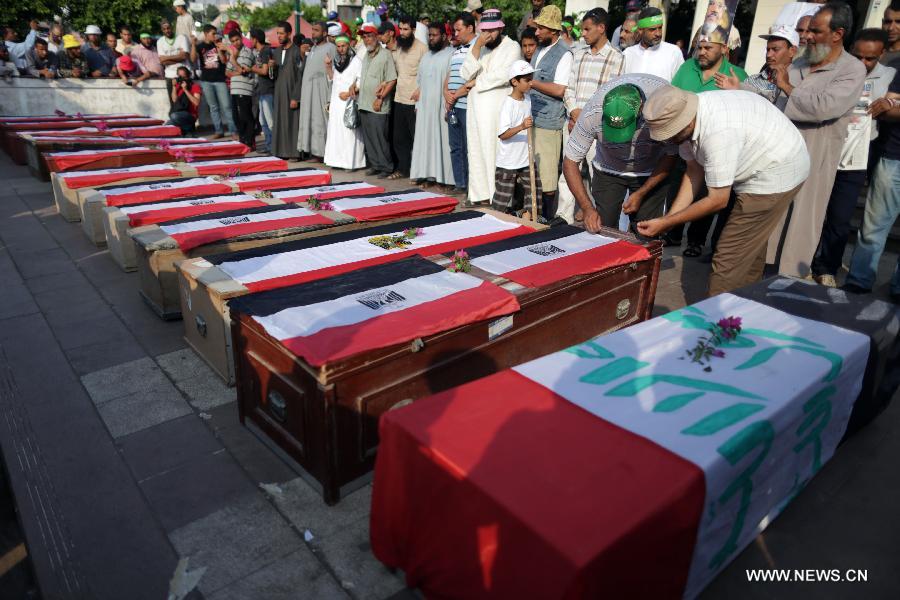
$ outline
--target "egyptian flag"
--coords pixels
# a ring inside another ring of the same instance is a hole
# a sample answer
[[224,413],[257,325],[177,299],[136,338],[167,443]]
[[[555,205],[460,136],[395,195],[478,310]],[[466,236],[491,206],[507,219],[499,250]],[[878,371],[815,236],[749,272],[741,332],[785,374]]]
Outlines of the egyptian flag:
[[[209,261],[251,291],[262,291],[315,280],[373,265],[396,261],[415,255],[433,255],[463,247],[529,233],[532,229],[476,211],[460,212],[326,235],[269,246],[209,257]],[[420,234],[410,238],[404,237],[404,230],[421,229]],[[399,246],[383,247],[384,241],[396,240]]]
[[107,136],[91,136],[71,137],[47,135],[32,135],[34,143],[60,142],[71,144],[89,144],[100,143],[107,144],[114,143],[124,146],[142,144],[158,144],[164,141],[173,144],[199,144],[207,142],[202,138],[140,138],[138,142],[121,139],[114,139]]
[[[276,157],[261,156],[255,157],[206,161],[189,165],[196,170],[199,175],[228,175],[235,172],[248,173],[264,173],[281,170],[288,168],[287,161]],[[194,152],[189,147],[187,151]]]
[[[0,123],[25,123],[32,122],[36,123],[49,122],[60,122],[76,120],[79,118],[75,115],[42,115],[40,116],[26,116],[4,117],[0,118]],[[146,116],[144,115],[131,114],[111,115],[92,114],[90,115],[82,115],[80,118],[85,121],[96,120],[100,120],[108,118],[141,118]]]
[[374,266],[314,282],[233,299],[229,303],[229,311],[249,315],[273,338],[279,341],[286,349],[315,367],[365,352],[397,345],[480,321],[516,312],[520,307],[514,295],[490,283],[464,273],[453,273],[419,256],[390,264]]
[[452,211],[458,205],[458,200],[450,196],[414,189],[409,189],[398,192],[392,192],[338,200],[330,203],[335,210],[353,217],[360,221],[374,221],[406,216],[419,215],[440,214]]
[[17,131],[18,136],[31,135],[36,137],[51,136],[73,137],[84,136],[103,136],[108,137],[106,133],[102,133],[95,127],[91,126],[87,126],[70,129],[37,130],[29,128],[28,130],[20,131],[14,125],[12,129]]
[[180,169],[169,163],[156,164],[110,169],[106,169],[64,172],[57,175],[69,189],[77,189],[97,187],[136,178],[155,177],[177,177],[182,174]]
[[127,155],[131,156],[156,152],[147,147],[130,145],[122,147],[106,147],[101,149],[44,153],[44,157],[53,171],[65,171],[77,168],[96,161],[119,156]]
[[335,224],[333,220],[319,213],[300,207],[290,206],[266,206],[258,208],[243,209],[224,212],[218,212],[214,215],[204,215],[171,221],[161,226],[161,230],[174,239],[180,248],[184,251],[206,244],[249,234],[275,231],[291,228],[317,229]]
[[123,206],[197,196],[231,192],[232,188],[228,184],[220,182],[208,177],[201,178],[164,180],[151,183],[135,183],[112,188],[97,190],[105,197],[107,206]]
[[[693,598],[787,506],[834,453],[861,385],[870,341],[862,334],[802,318],[727,293],[540,358],[382,415],[371,518],[373,554],[388,566],[403,569],[411,586],[419,587],[427,597],[482,598],[486,597]],[[710,358],[709,370],[686,355],[721,318],[741,316],[743,329],[734,340],[721,346],[724,356]]]
[[204,157],[219,157],[242,156],[248,153],[250,148],[241,142],[233,141],[225,141],[221,142],[213,142],[189,144],[173,144],[167,150],[170,155],[175,156],[178,151],[185,152],[192,154],[195,158]]
[[109,128],[105,133],[108,135],[118,137],[132,137],[136,138],[155,137],[175,137],[180,136],[182,132],[179,127],[172,125],[156,125],[158,126]]
[[267,173],[237,176],[231,179],[232,183],[236,185],[240,191],[259,190],[267,190],[297,186],[308,186],[329,184],[331,180],[330,172],[324,170],[307,168]]
[[220,212],[270,206],[268,203],[250,194],[238,192],[234,193],[193,197],[183,200],[156,202],[121,207],[119,211],[129,216],[129,225],[133,227],[161,223]]
[[385,188],[365,182],[346,182],[319,186],[299,187],[280,190],[270,190],[273,197],[286,202],[296,203],[308,201],[310,197],[315,197],[321,200],[330,200],[334,198],[339,198],[383,192]]
[[547,229],[523,236],[466,249],[472,265],[492,274],[498,275],[527,287],[540,287],[575,276],[602,271],[608,268],[649,259],[649,251],[644,247],[627,241],[590,233],[576,227],[567,225]]

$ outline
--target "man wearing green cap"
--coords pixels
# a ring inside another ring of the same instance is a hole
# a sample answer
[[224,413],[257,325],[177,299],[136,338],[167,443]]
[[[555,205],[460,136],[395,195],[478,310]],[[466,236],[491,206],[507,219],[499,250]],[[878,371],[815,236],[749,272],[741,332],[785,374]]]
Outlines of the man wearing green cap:
[[131,56],[137,60],[152,77],[162,77],[163,70],[154,40],[149,33],[141,33],[139,37],[139,44],[133,46],[131,50]]
[[[653,75],[627,74],[601,85],[582,110],[566,144],[563,170],[567,184],[583,212],[585,226],[588,231],[597,232],[601,226],[615,227],[623,210],[631,218],[631,232],[637,233],[636,226],[637,222],[662,216],[667,189],[665,182],[675,161],[676,146],[651,140],[649,129],[641,116],[641,109],[648,96],[657,90],[668,86],[666,81]],[[582,181],[580,164],[595,141],[597,150],[593,162],[594,172],[591,182],[592,202]]]
[[684,61],[681,51],[678,47],[662,40],[663,34],[664,17],[661,10],[655,7],[646,7],[639,13],[637,25],[637,38],[635,43],[624,51],[626,73],[643,73],[655,75],[670,82]]

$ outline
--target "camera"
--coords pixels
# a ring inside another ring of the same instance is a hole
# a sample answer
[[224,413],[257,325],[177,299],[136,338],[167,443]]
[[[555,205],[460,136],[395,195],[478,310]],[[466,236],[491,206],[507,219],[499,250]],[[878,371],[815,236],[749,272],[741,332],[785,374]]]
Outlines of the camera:
[[175,79],[175,83],[178,85],[180,85],[186,81],[185,77],[179,76]]

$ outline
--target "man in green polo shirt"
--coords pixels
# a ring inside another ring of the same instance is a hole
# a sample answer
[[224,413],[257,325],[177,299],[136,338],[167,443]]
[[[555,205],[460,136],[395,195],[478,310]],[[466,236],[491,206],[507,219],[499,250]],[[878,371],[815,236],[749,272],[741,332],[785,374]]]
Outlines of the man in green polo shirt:
[[[728,77],[735,76],[742,82],[748,76],[743,69],[730,63],[727,58],[727,39],[722,39],[718,32],[707,35],[701,33],[696,56],[685,62],[676,73],[671,82],[673,86],[695,93],[720,90],[716,83],[716,74],[721,73]],[[685,257],[700,257],[715,214],[690,223],[687,227],[687,245],[683,252]],[[728,213],[729,209],[727,208],[719,213],[721,224],[716,227],[712,242],[714,246]],[[680,232],[668,237],[674,240],[680,239]],[[676,167],[675,176],[677,177],[685,171]],[[677,189],[677,185],[672,188]]]

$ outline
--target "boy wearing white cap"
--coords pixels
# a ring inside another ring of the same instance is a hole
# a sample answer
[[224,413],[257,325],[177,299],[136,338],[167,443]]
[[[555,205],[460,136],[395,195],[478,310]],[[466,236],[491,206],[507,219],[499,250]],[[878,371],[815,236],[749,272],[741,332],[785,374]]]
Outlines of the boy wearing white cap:
[[177,15],[175,26],[175,36],[183,35],[188,41],[194,36],[194,21],[193,17],[187,10],[185,0],[174,0],[173,5],[175,11]]
[[[531,100],[529,96],[534,69],[531,65],[523,60],[517,60],[509,67],[508,76],[512,91],[503,101],[498,118],[495,178],[495,190],[491,203],[492,209],[512,214],[518,206],[517,195],[523,199],[528,196],[529,184],[529,159],[527,130],[533,126]],[[537,195],[541,194],[540,178],[536,171],[535,177]]]

